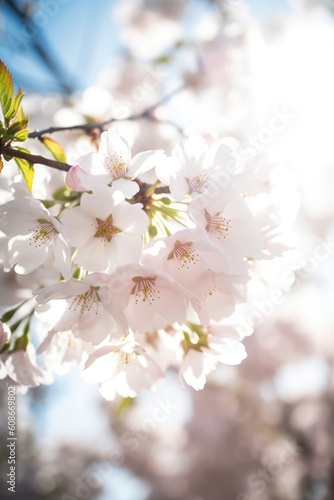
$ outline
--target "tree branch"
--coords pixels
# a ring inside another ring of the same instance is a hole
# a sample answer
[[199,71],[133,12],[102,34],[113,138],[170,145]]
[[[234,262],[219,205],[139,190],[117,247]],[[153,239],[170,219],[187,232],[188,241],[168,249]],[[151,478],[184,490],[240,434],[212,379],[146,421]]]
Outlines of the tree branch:
[[[169,93],[164,96],[157,102],[142,112],[138,114],[132,115],[128,117],[122,118],[112,118],[108,120],[100,122],[84,124],[75,125],[66,127],[50,127],[45,129],[32,131],[28,134],[28,138],[34,138],[41,139],[44,135],[49,134],[56,132],[81,130],[89,133],[96,128],[102,132],[105,126],[110,124],[114,122],[132,120],[130,121],[137,120],[146,118],[149,119],[153,119],[156,121],[160,120],[151,114],[162,104],[170,99],[175,95],[181,91],[187,86],[184,82],[183,84],[173,90]],[[181,131],[180,127],[175,124],[171,122],[167,122],[174,126],[180,133]]]
[[7,146],[4,147],[2,147],[0,153],[6,155],[13,157],[24,159],[31,163],[36,164],[41,164],[63,171],[68,172],[71,167],[71,165],[54,160],[46,158],[42,156],[23,152]]

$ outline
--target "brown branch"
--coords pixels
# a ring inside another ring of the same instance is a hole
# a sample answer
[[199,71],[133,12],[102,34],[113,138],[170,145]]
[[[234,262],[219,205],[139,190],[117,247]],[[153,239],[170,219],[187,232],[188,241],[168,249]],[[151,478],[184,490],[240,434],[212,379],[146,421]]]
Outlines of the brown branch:
[[[109,124],[117,120],[113,118],[107,121],[97,123],[89,124],[81,124],[72,126],[64,127],[51,127],[41,130],[36,130],[28,134],[28,138],[34,139],[35,138],[40,139],[47,134],[51,134],[56,132],[71,131],[81,130],[89,133],[93,130],[97,128],[102,131],[105,125]],[[120,122],[124,119],[119,119]]]
[[[142,112],[138,114],[123,118],[112,118],[108,120],[100,122],[76,125],[65,127],[50,127],[45,129],[32,131],[28,134],[28,138],[35,139],[41,139],[44,135],[56,132],[71,131],[81,130],[89,133],[96,128],[102,132],[105,126],[117,121],[130,121],[142,119],[150,119],[156,121],[160,121],[152,114],[160,105],[169,100],[185,88],[187,84],[183,84],[164,96],[157,102]],[[167,122],[174,127],[180,132],[182,132],[179,126],[171,122]]]
[[1,154],[7,155],[13,157],[24,159],[33,164],[42,164],[63,171],[68,172],[71,167],[71,165],[54,160],[46,158],[42,156],[23,152],[15,149],[8,146],[1,147]]

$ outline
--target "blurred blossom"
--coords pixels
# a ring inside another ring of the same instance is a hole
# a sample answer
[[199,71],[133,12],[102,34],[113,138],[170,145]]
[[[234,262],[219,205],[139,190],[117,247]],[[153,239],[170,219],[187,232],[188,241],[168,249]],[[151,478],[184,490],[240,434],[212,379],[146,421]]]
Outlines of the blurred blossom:
[[[190,175],[183,176],[178,164],[197,165],[201,175],[216,168],[199,150],[202,143],[197,134],[205,136],[205,151],[214,151],[216,141],[244,171],[230,171],[224,195],[207,203],[212,213],[190,211],[190,216],[207,232],[207,217],[218,216],[230,202],[228,194],[238,192],[239,206],[230,208],[231,220],[244,208],[243,232],[246,236],[256,221],[262,228],[256,239],[233,249],[250,271],[246,303],[237,303],[242,283],[232,281],[241,271],[231,259],[227,265],[234,270],[224,283],[233,294],[234,313],[220,322],[207,321],[210,342],[203,350],[183,352],[181,345],[182,332],[175,324],[167,331],[160,329],[162,317],[171,315],[171,308],[156,317],[145,301],[139,323],[158,329],[117,345],[109,336],[110,328],[104,324],[97,352],[91,342],[82,343],[64,328],[43,338],[36,325],[34,342],[43,341],[36,360],[35,346],[26,352],[2,353],[1,375],[12,377],[0,381],[1,421],[6,421],[6,383],[36,386],[43,380],[50,384],[45,367],[54,371],[56,383],[18,397],[20,475],[17,499],[26,500],[80,498],[128,500],[331,500],[334,495],[333,301],[334,241],[333,162],[334,72],[333,67],[334,19],[325,1],[291,1],[290,9],[261,21],[254,16],[255,2],[119,0],[104,12],[110,23],[110,38],[116,25],[121,48],[105,58],[105,66],[88,88],[67,97],[30,95],[25,98],[32,129],[114,119],[110,135],[124,137],[123,147],[135,157],[140,151],[164,150],[175,162],[150,166],[119,180],[141,184],[164,178],[177,198],[181,189],[189,194]],[[59,277],[53,270],[36,270],[28,276],[0,271],[0,313],[26,300],[29,309],[33,292],[50,285]],[[189,285],[186,273],[175,265],[173,282],[156,272],[165,287],[174,287],[173,304],[183,318],[192,303],[191,314],[197,319],[196,301],[202,293],[203,279]],[[100,130],[85,135],[82,131],[55,134],[72,165],[98,152]],[[116,274],[112,283],[128,295],[114,294],[115,303],[127,302],[126,319],[134,329],[139,321],[132,298],[146,290],[138,288],[139,271],[128,268],[120,283]],[[33,196],[46,201],[64,183],[64,174],[37,164]],[[26,199],[27,193],[14,166],[7,164],[0,177],[0,203]],[[121,398],[102,402],[96,386],[85,385],[72,365],[84,366],[88,357],[97,375],[91,382],[108,379],[107,400],[116,397],[115,379],[122,376]],[[165,246],[149,247],[157,263],[164,250],[173,255],[176,242],[170,238]],[[134,402],[144,365],[152,368],[143,386],[154,386],[154,391],[143,390]],[[193,145],[183,157],[178,141],[191,134]],[[4,232],[0,232],[1,263],[9,268],[5,252],[7,240]],[[105,268],[107,264],[90,252],[91,269]],[[212,373],[213,361],[220,355],[224,363],[242,363],[236,366],[222,364]],[[32,153],[45,154],[42,144],[30,140]],[[8,327],[1,323],[0,348],[6,344]],[[93,199],[91,213],[98,205],[96,195],[86,194],[83,199]],[[1,478],[7,475],[5,456],[0,463]],[[230,308],[231,304],[221,292],[218,303]],[[225,251],[224,242],[217,240],[215,253]],[[268,2],[260,8],[267,13],[277,2]],[[109,363],[110,353],[117,350],[118,362]],[[120,260],[130,252],[130,245],[117,254]],[[115,313],[105,296],[108,317]],[[50,207],[48,217],[58,217],[55,207]],[[178,375],[190,385],[180,389]],[[75,181],[84,166],[71,172]],[[218,343],[215,338],[215,330],[225,335]],[[157,383],[162,371],[167,371],[166,379]],[[89,325],[93,331],[100,323],[92,320]],[[203,392],[193,391],[208,381]],[[266,259],[254,262],[260,251]],[[66,16],[66,2],[58,13]],[[70,207],[65,219],[78,210]],[[175,261],[167,259],[166,268],[171,268]],[[284,240],[278,236],[277,227],[284,232]],[[82,294],[65,300],[82,300]],[[143,113],[137,121],[128,118]],[[25,367],[33,367],[26,378]],[[117,202],[106,204],[116,210]],[[180,374],[176,369],[183,359]]]

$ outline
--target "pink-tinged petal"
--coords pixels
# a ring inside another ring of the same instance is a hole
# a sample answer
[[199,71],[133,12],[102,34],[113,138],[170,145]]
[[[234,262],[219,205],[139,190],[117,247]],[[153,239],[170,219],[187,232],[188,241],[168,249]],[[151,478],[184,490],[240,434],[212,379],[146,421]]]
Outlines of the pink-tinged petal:
[[188,385],[194,389],[198,391],[203,389],[205,385],[206,381],[206,376],[211,370],[209,366],[207,365],[204,352],[199,351],[190,348],[188,352],[184,358],[180,369],[180,373]]
[[140,188],[137,182],[129,180],[123,178],[119,178],[119,179],[114,180],[112,184],[112,188],[119,193],[119,197],[123,200],[126,199],[130,199],[134,197],[138,192]]
[[213,341],[212,343],[210,340],[210,347],[219,354],[216,358],[220,363],[231,365],[237,365],[241,363],[247,356],[246,350],[244,346],[241,342],[237,342],[229,340],[218,342]]
[[61,235],[56,235],[53,240],[54,258],[54,267],[61,272],[62,276],[66,279],[70,279],[71,275],[71,249],[67,243]]
[[115,262],[116,266],[124,266],[129,264],[133,264],[137,263],[140,259],[143,244],[141,238],[137,236],[129,236],[124,233],[120,233],[116,235],[115,240],[117,244],[117,252],[115,256]]
[[141,204],[136,204],[132,205],[128,203],[124,203],[114,208],[114,224],[123,231],[130,235],[142,235],[147,229],[149,222],[148,217],[142,208]]
[[170,191],[173,198],[177,201],[178,201],[182,200],[185,195],[188,194],[189,190],[189,185],[185,178],[181,175],[177,175],[179,176],[171,177],[170,180]]
[[66,331],[72,328],[76,328],[78,321],[78,314],[73,307],[71,309],[71,303],[64,300],[56,300],[43,304],[38,304],[35,310],[35,314],[38,319],[46,326],[48,330],[62,331]]
[[160,150],[155,151],[153,150],[142,152],[137,154],[132,158],[129,170],[129,176],[132,178],[136,178],[141,174],[145,173],[154,168],[161,162],[164,160],[165,156],[164,151]]
[[104,187],[97,190],[92,194],[83,193],[82,198],[81,197],[80,208],[85,216],[92,218],[98,218],[104,221],[112,212],[112,208],[114,205],[113,197],[113,193],[112,189],[108,187]]
[[109,243],[99,238],[93,238],[85,247],[79,247],[75,258],[75,262],[89,271],[98,272],[112,272],[115,268],[115,259],[114,257],[118,247],[116,238],[113,238]]
[[83,282],[76,280],[72,279],[66,282],[56,283],[45,288],[35,293],[36,297],[36,301],[39,303],[44,303],[50,300],[66,299],[78,295],[85,293],[89,289],[89,285]]
[[26,197],[13,200],[1,206],[0,207],[0,223],[1,231],[9,237],[13,237],[24,234],[28,234],[30,229],[37,225],[37,219],[42,218],[49,220],[50,218],[50,214],[40,201],[33,198],[28,198]]
[[27,274],[37,269],[46,262],[48,254],[48,246],[35,247],[29,245],[30,236],[23,236],[10,240],[8,245],[8,249],[5,255],[11,265],[15,265],[15,271],[19,274]]
[[[85,364],[85,369],[87,369],[94,363],[101,358],[122,348],[122,346],[126,344],[129,340],[126,340],[122,341],[116,342],[113,344],[109,344],[99,348],[95,350],[94,351],[89,357],[86,363]],[[109,358],[112,359],[117,359],[115,358]]]
[[170,186],[171,177],[175,177],[176,173],[180,170],[180,166],[173,158],[169,157],[161,157],[158,162],[155,169],[156,177],[164,184]]
[[79,207],[76,207],[67,209],[61,216],[61,221],[63,225],[63,233],[72,246],[76,246],[81,247],[85,245],[92,238],[93,238],[97,228],[97,224],[93,218],[88,218],[84,215]]
[[127,173],[128,168],[131,155],[130,150],[125,140],[121,138],[115,129],[110,129],[102,133],[100,147],[98,153],[106,171],[110,174],[113,179],[124,177]]
[[[85,368],[83,372],[83,376],[87,382],[91,383],[95,383],[107,381],[114,376],[118,368],[118,356],[113,351],[115,350],[109,350],[109,346],[105,346],[107,347],[98,350],[89,357],[86,363]],[[104,349],[105,349],[105,352],[100,352]]]
[[53,331],[50,331],[42,342],[39,346],[37,350],[36,349],[36,354],[39,355],[43,353],[49,349],[51,347],[54,335],[57,333]]
[[9,340],[11,335],[11,331],[10,330],[6,324],[0,321],[0,351],[1,351],[3,347]]
[[156,311],[164,318],[166,323],[179,322],[177,323],[181,324],[185,321],[186,317],[187,298],[176,291],[174,287],[166,286],[160,286],[160,301],[157,302],[156,307]]
[[88,175],[80,166],[76,164],[76,165],[72,166],[68,172],[65,181],[68,187],[78,192],[88,191],[88,189],[83,186],[82,181],[84,178],[88,176]]
[[41,384],[47,384],[52,382],[52,378],[50,374],[39,369],[29,357],[28,351],[24,351],[20,350],[10,354],[5,361],[5,365],[9,376],[16,382],[25,386],[35,387]]
[[116,385],[113,379],[111,379],[101,384],[99,388],[99,390],[104,399],[108,401],[112,401],[115,399],[116,395]]
[[137,394],[143,389],[150,389],[157,380],[163,376],[163,372],[155,362],[146,354],[140,354],[136,351],[135,359],[131,362],[127,368],[126,373],[126,378],[128,386],[133,393]]
[[189,166],[194,166],[203,155],[208,148],[207,144],[203,137],[197,134],[193,134],[188,137],[181,143],[176,146],[172,152],[172,156],[178,160],[184,167],[188,172],[186,173],[195,173],[190,171]]

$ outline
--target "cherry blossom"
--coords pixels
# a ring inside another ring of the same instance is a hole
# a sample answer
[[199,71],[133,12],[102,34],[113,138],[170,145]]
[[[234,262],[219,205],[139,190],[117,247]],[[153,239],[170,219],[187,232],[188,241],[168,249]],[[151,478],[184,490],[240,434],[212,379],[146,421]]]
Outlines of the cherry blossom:
[[134,332],[144,333],[148,331],[164,327],[171,323],[175,322],[182,324],[186,317],[187,307],[189,301],[193,296],[189,291],[182,287],[174,280],[169,276],[158,269],[153,267],[136,265],[131,265],[122,267],[110,277],[110,289],[114,297],[115,304],[123,311],[128,321],[129,325]]
[[[214,318],[218,320],[217,313],[220,318],[223,313],[228,314],[232,312],[235,301],[233,290],[233,285],[231,285],[229,256],[211,242],[205,231],[198,229],[186,229],[177,232],[174,236],[163,238],[158,238],[146,247],[143,253],[142,262],[147,265],[152,264],[161,269],[169,275],[177,282],[193,294],[192,304],[196,311],[201,311],[201,316],[207,323],[211,312],[205,312],[216,296],[221,305],[217,308],[214,306],[209,308],[215,310]],[[220,275],[224,278],[219,279]]]
[[199,325],[194,325],[190,323],[190,337],[187,333],[187,340],[185,353],[180,368],[180,375],[186,383],[196,390],[200,390],[204,387],[207,377],[216,367],[218,363],[233,365],[239,364],[247,357],[244,345],[241,342],[236,332],[222,323],[211,322],[208,328],[203,328]]
[[196,135],[191,135],[185,140],[176,146],[172,152],[172,157],[156,169],[157,174],[159,178],[170,186],[170,191],[172,195],[176,200],[180,200],[186,195],[197,195],[206,192],[209,188],[213,181],[219,186],[220,196],[231,196],[232,185],[227,190],[224,182],[225,178],[220,179],[221,175],[233,160],[231,155],[232,151],[230,147],[224,144],[216,146],[209,147],[203,137]]
[[163,373],[156,363],[135,340],[132,334],[130,336],[123,340],[121,339],[111,344],[103,346],[95,351],[88,359],[83,375],[86,380],[91,383],[100,382],[100,391],[106,400],[113,400],[117,393],[123,397],[135,397],[142,388],[151,389],[158,379],[162,377]]
[[21,349],[13,351],[7,351],[0,356],[0,378],[10,377],[14,382],[25,387],[36,387],[42,384],[49,384],[53,382],[53,376],[48,372],[38,367],[36,360],[36,353],[31,343],[25,350]]
[[56,268],[65,277],[69,277],[71,268],[70,263],[70,248],[62,233],[63,228],[60,222],[54,217],[50,213],[41,202],[33,198],[24,197],[12,200],[0,207],[0,217],[1,229],[7,237],[7,249],[5,253],[5,258],[9,266],[14,266],[15,271],[19,274],[26,274],[31,272],[43,265]]
[[164,158],[163,151],[148,151],[139,153],[132,158],[130,149],[124,138],[120,137],[116,129],[110,129],[102,133],[98,153],[91,153],[83,157],[78,159],[78,164],[73,166],[68,173],[66,177],[66,182],[68,186],[77,191],[90,191],[102,186],[106,186],[112,184],[114,188],[124,193],[124,198],[129,198],[135,195],[139,191],[139,186],[133,179],[137,178],[139,174],[151,169],[160,161]]
[[228,256],[233,273],[244,273],[247,267],[244,258],[261,258],[265,257],[262,253],[264,246],[264,237],[261,232],[260,221],[257,221],[246,202],[241,196],[237,195],[228,202],[222,199],[208,197],[204,200],[200,197],[192,202],[189,207],[188,213],[197,225],[205,230],[214,245],[224,250]]
[[11,334],[10,330],[6,323],[2,323],[0,320],[0,352],[8,342],[10,338]]
[[71,245],[78,248],[73,261],[88,271],[112,272],[117,266],[139,261],[142,245],[142,236],[148,225],[148,219],[140,204],[131,204],[125,201],[120,202],[111,188],[105,187],[98,190],[91,194],[85,193],[81,196],[80,206],[68,209],[63,213],[61,220],[64,226],[64,231]]
[[124,316],[121,311],[117,310],[111,301],[109,289],[104,276],[96,273],[88,275],[83,281],[72,279],[70,281],[57,283],[43,289],[37,293],[36,297],[37,305],[35,313],[36,317],[43,323],[48,331],[61,332],[71,331],[79,338],[93,344],[98,344],[108,337],[112,329],[117,326],[125,332],[127,329],[127,323]]
[[70,331],[58,332],[51,330],[46,337],[37,350],[37,354],[42,356],[44,363],[48,370],[60,374],[66,373],[73,365],[78,365],[82,369],[87,359],[89,354],[93,349],[91,344],[76,336]]
[[[102,133],[98,151],[81,156],[66,176],[67,186],[59,187],[60,177],[56,179],[56,192],[35,187],[34,192],[55,200],[43,200],[50,210],[18,185],[13,188],[13,197],[0,207],[2,262],[6,276],[14,276],[15,287],[26,288],[30,296],[27,329],[32,318],[37,318],[42,333],[36,353],[28,336],[10,335],[10,328],[18,316],[25,318],[24,303],[16,300],[8,325],[1,323],[0,338],[0,377],[8,376],[23,388],[51,382],[54,373],[62,374],[75,364],[88,382],[99,383],[102,396],[111,401],[117,396],[134,398],[142,388],[151,389],[170,366],[179,371],[180,380],[196,390],[203,389],[209,374],[220,364],[237,365],[247,356],[242,341],[245,310],[259,259],[271,259],[286,248],[278,241],[280,226],[276,209],[270,198],[271,190],[267,172],[260,169],[261,177],[255,190],[250,187],[252,166],[238,157],[230,140],[215,141],[193,134],[175,146],[169,158],[161,150],[140,152],[132,158],[129,146],[114,128]],[[44,370],[40,369],[35,355],[43,361]]]

